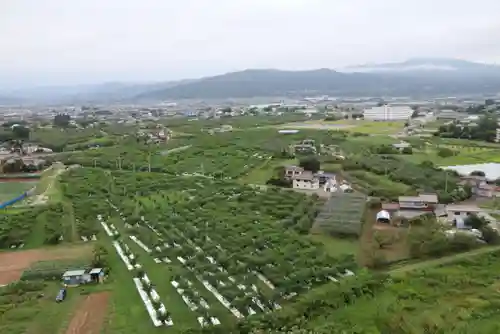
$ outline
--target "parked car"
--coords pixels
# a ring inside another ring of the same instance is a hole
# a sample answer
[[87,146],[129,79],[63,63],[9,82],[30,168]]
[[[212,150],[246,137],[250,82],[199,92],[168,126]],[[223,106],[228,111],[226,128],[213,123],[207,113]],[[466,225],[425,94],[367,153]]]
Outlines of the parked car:
[[62,288],[59,292],[56,298],[56,302],[59,302],[57,303],[64,301],[64,300],[66,296],[66,289],[64,288]]

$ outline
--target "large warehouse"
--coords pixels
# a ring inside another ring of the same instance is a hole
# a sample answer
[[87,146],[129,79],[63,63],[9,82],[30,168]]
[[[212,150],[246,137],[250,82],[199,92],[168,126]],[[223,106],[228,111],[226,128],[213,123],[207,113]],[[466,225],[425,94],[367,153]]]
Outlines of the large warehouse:
[[400,121],[409,119],[413,113],[413,109],[408,106],[393,106],[385,105],[378,107],[373,107],[369,109],[365,109],[363,113],[365,120],[382,121]]

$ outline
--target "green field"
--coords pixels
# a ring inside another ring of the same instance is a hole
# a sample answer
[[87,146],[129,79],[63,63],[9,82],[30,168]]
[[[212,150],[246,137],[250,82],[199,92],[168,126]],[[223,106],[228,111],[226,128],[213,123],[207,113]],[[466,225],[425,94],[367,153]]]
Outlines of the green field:
[[69,290],[65,301],[61,304],[55,302],[55,298],[58,292],[61,287],[61,283],[47,283],[28,282],[15,285],[10,287],[0,288],[1,297],[0,300],[0,332],[12,334],[31,333],[57,333],[63,331],[78,303],[83,297],[79,288]]
[[435,333],[462,333],[466,334],[483,333],[500,333],[500,326],[497,319],[498,306],[500,302],[498,275],[500,268],[500,252],[495,253],[482,254],[475,257],[460,259],[453,263],[434,268],[409,273],[387,282],[385,288],[373,296],[368,295],[360,298],[350,305],[319,317],[309,323],[310,329],[314,328],[316,333],[410,333],[414,334]]
[[357,132],[357,133],[386,135],[395,134],[403,130],[405,122],[378,122],[359,120],[360,121],[350,120],[329,121],[317,120],[291,123],[275,126],[281,128],[307,129],[318,130],[340,131]]
[[17,197],[23,193],[37,185],[37,181],[30,181],[26,182],[0,182],[0,202],[4,202]]

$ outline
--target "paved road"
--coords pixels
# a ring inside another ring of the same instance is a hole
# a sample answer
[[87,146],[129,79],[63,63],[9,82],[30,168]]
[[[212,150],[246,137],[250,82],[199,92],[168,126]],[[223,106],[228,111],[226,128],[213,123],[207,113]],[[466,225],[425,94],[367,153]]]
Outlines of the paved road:
[[467,252],[460,253],[436,259],[429,260],[400,266],[390,270],[388,273],[394,275],[405,273],[414,270],[420,270],[433,267],[439,266],[445,264],[452,263],[459,260],[480,255],[482,254],[486,254],[491,252],[500,251],[500,246],[491,246],[487,247],[484,247]]

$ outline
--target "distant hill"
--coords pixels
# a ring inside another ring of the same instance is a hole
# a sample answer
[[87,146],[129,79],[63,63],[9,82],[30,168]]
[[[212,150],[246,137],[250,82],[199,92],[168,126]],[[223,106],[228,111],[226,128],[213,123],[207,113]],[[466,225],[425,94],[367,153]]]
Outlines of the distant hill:
[[4,101],[13,103],[17,101],[61,103],[94,103],[155,101],[196,98],[200,99],[215,98],[242,98],[276,96],[326,95],[335,96],[405,96],[424,97],[440,95],[483,94],[495,94],[500,92],[500,66],[455,59],[431,58],[419,58],[397,63],[369,64],[349,67],[340,70],[320,69],[305,71],[288,71],[272,69],[253,69],[197,79],[154,83],[107,83],[96,85],[89,85],[58,87],[43,87],[6,93],[0,90],[0,105]]
[[428,74],[443,75],[447,74],[458,75],[500,75],[500,66],[489,64],[477,63],[458,59],[436,58],[415,58],[403,62],[374,64],[368,64],[348,67],[342,70],[344,73],[377,73],[394,74],[398,73],[411,74]]
[[153,90],[139,95],[138,98],[159,99],[198,98],[214,98],[297,95],[326,94],[334,96],[423,96],[447,94],[496,93],[500,91],[500,66],[473,63],[467,61],[448,59],[429,59],[410,60],[402,63],[364,65],[336,71],[328,69],[322,69],[306,71],[254,70],[235,72],[201,79],[195,82],[186,83],[163,89]]

